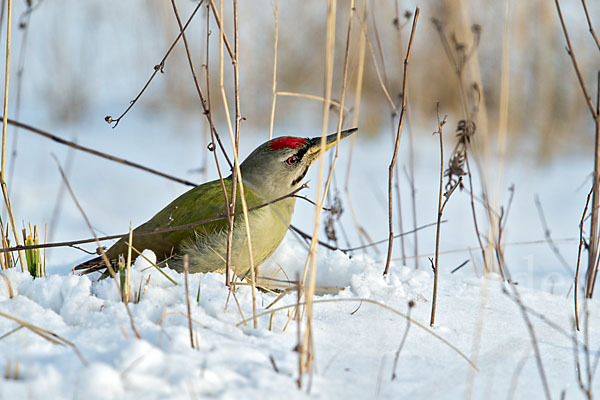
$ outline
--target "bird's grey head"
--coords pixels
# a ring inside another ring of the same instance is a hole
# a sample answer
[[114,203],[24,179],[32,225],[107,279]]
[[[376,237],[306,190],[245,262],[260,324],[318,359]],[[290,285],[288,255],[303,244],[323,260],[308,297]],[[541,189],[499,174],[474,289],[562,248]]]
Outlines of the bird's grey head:
[[[299,188],[310,167],[319,156],[322,143],[322,137],[304,138],[287,136],[273,139],[264,143],[254,150],[243,162],[240,166],[244,181],[252,186],[268,200],[272,200],[290,193]],[[333,134],[326,137],[324,151],[333,146],[337,141],[337,134]],[[341,132],[340,140],[354,133],[358,129],[350,129]]]

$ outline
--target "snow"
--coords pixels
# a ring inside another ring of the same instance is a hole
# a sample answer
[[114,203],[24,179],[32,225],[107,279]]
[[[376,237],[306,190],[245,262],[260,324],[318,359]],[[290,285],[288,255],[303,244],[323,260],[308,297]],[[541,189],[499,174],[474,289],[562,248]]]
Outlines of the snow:
[[[243,319],[234,301],[230,299],[221,274],[191,274],[189,279],[195,350],[190,345],[183,275],[167,269],[176,286],[140,259],[132,268],[131,281],[133,291],[142,286],[140,302],[128,304],[141,339],[136,339],[113,280],[92,281],[88,276],[56,275],[34,280],[27,274],[14,270],[4,271],[15,297],[9,298],[7,284],[0,285],[0,311],[52,332],[72,342],[85,359],[84,363],[70,346],[56,345],[23,328],[0,339],[0,352],[7,369],[19,363],[18,379],[2,379],[0,398],[173,399],[206,398],[342,398],[346,399],[383,398],[463,398],[470,392],[473,398],[508,398],[514,390],[516,398],[537,398],[543,393],[529,332],[508,286],[494,276],[480,278],[441,271],[436,327],[427,329],[431,302],[432,272],[393,265],[389,276],[383,277],[380,262],[365,255],[348,256],[339,251],[320,250],[317,285],[341,288],[315,297],[314,336],[316,362],[312,377],[305,377],[302,390],[297,388],[297,324],[288,322],[288,310],[276,311],[270,328],[269,314],[259,318],[259,329],[237,324]],[[571,299],[529,288],[519,287],[520,298],[527,306],[561,328],[563,332],[530,313],[550,391],[557,398],[564,390],[568,398],[581,398],[574,367]],[[301,270],[305,261],[297,255],[300,245],[288,239],[262,269],[265,276],[283,266],[289,275]],[[598,301],[589,301],[589,337],[593,360],[598,346]],[[391,380],[393,360],[408,321],[382,305],[406,314],[426,328],[411,325],[396,368],[396,379]],[[250,287],[239,286],[236,293],[245,319],[252,316]],[[257,291],[258,313],[263,312],[278,295]],[[453,349],[432,335],[431,331],[448,341],[476,364],[477,371]],[[19,326],[14,321],[0,317],[0,331],[4,334]],[[294,305],[296,296],[288,294],[274,308]],[[600,390],[597,379],[592,391]],[[195,302],[199,284],[200,300]],[[360,300],[367,299],[380,303],[375,304]],[[409,312],[408,301],[415,302]],[[584,351],[578,351],[583,363]]]
[[[418,232],[420,270],[410,257],[402,264],[399,238],[395,241],[390,275],[382,276],[386,246],[349,253],[320,249],[317,261],[317,293],[313,320],[315,367],[298,388],[297,326],[285,308],[259,318],[258,329],[239,323],[252,315],[252,294],[246,285],[236,289],[241,312],[218,274],[191,274],[189,280],[195,349],[190,347],[184,276],[166,269],[176,286],[139,258],[131,274],[132,293],[141,300],[128,305],[140,338],[136,338],[114,281],[70,274],[73,265],[90,257],[71,247],[47,250],[48,278],[36,279],[16,270],[1,271],[0,285],[0,399],[267,399],[472,398],[476,399],[541,398],[544,393],[534,349],[537,345],[552,398],[585,398],[577,382],[576,355],[584,377],[587,372],[583,347],[574,349],[572,283],[579,236],[578,225],[585,202],[592,164],[591,152],[564,154],[541,165],[522,147],[537,147],[540,142],[526,139],[511,148],[501,179],[489,178],[489,188],[498,188],[489,198],[506,207],[509,185],[515,184],[514,199],[504,234],[506,262],[535,332],[534,341],[511,289],[495,274],[483,275],[467,192],[456,192],[446,207],[441,231],[439,292],[435,327],[429,329],[433,276],[427,258],[435,247],[432,228]],[[173,21],[168,35],[158,33],[153,17],[139,12],[140,2],[119,2],[95,9],[73,0],[34,12],[20,120],[77,143],[198,183],[218,177],[205,135],[205,116],[176,111],[163,104],[168,83],[188,84],[186,70],[169,66],[166,70],[182,80],[157,79],[116,130],[104,122],[104,115],[118,115],[135,95],[167,48],[169,35],[178,31]],[[76,195],[98,235],[124,233],[131,223],[136,227],[188,188],[180,184],[73,150],[9,126],[8,151],[18,136],[18,157],[8,183],[17,223],[49,224],[50,243],[91,237],[79,210],[66,193],[59,201],[62,182],[51,154],[56,154]],[[387,171],[391,156],[390,126],[371,127],[360,118],[348,191],[358,221],[375,241],[387,237]],[[437,129],[434,115],[414,115],[411,123],[415,152],[416,211],[411,208],[409,184],[402,173],[409,165],[407,134],[402,137],[398,159],[405,231],[411,229],[413,212],[421,225],[435,221],[437,215],[438,139],[430,134]],[[279,101],[273,134],[312,137],[321,133],[321,103],[287,100]],[[268,114],[253,115],[243,102],[271,103],[271,85],[242,93],[243,125],[240,152],[242,159],[268,137]],[[284,279],[281,267],[292,280],[304,271],[307,249],[290,233],[272,258],[261,269],[262,276]],[[331,193],[340,195],[345,210],[337,226],[341,248],[360,245],[343,187],[350,148],[348,139],[342,142]],[[600,306],[597,299],[588,302],[589,325],[581,314],[583,332],[576,337],[582,343],[588,331],[591,364],[598,365]],[[549,248],[532,198],[539,194],[553,238],[570,265],[564,269]],[[314,206],[298,200],[292,223],[306,232],[313,228]],[[270,28],[272,8],[263,8],[268,19],[256,19],[240,25],[253,40]],[[12,316],[59,336],[59,345],[10,320]],[[442,104],[442,113],[450,113],[445,135],[447,156],[454,145],[452,127],[456,121],[449,105]],[[278,297],[276,293],[256,292],[259,315]],[[314,200],[317,189],[317,167],[306,176],[311,188],[301,193]],[[305,28],[304,19],[281,8],[282,20]],[[79,73],[65,76],[64,59],[76,60]],[[277,302],[275,309],[296,304],[294,291]],[[304,91],[321,84],[322,76],[315,73],[312,81],[301,82]],[[241,54],[246,63],[257,62],[270,83],[270,67]],[[392,379],[394,358],[406,331],[407,335]],[[141,23],[151,24],[153,36],[138,34]],[[414,235],[406,236],[407,256],[412,256]],[[227,132],[224,118],[216,121],[218,132]],[[592,393],[600,393],[600,378],[595,376]],[[583,132],[570,141],[590,143]],[[468,258],[469,263],[452,275],[450,271]],[[487,173],[499,167],[482,163]],[[408,325],[402,314],[409,315],[416,324]],[[456,349],[477,365],[475,370]],[[64,53],[48,43],[61,43]],[[125,23],[114,15],[130,15]],[[253,69],[243,67],[241,79]],[[478,215],[485,215],[484,208],[477,204]],[[54,209],[62,211],[54,223]],[[331,118],[330,133],[338,124]],[[270,30],[265,42],[272,46]],[[223,134],[225,148],[232,148]],[[96,245],[83,246],[93,252]],[[289,52],[307,53],[301,48]]]

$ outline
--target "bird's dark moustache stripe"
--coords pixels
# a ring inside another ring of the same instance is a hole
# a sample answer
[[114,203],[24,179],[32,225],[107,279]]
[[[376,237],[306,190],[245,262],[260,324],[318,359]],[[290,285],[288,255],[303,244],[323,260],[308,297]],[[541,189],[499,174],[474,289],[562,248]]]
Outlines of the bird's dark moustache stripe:
[[292,181],[291,185],[292,187],[299,183],[305,176],[306,175],[308,170],[310,166],[306,166],[301,175],[297,178]]

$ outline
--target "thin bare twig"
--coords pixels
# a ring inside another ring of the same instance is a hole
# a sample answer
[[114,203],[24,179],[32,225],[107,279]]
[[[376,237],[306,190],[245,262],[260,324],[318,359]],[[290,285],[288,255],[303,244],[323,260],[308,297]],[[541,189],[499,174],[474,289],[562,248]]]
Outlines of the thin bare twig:
[[[116,286],[119,293],[121,293],[120,287],[113,268],[110,261],[107,257],[104,251],[100,246],[100,242],[97,238],[91,223],[88,218],[85,212],[76,197],[57,158],[55,157],[56,162],[59,170],[64,181],[64,183],[77,207],[81,213],[86,223],[92,234],[95,238],[102,257],[112,278]],[[135,326],[134,320],[130,310],[127,302],[123,302],[127,312],[130,322],[131,328],[137,338],[141,340],[141,337],[137,330]]]
[[590,33],[591,34],[598,49],[599,51],[600,49],[600,42],[593,27],[589,14],[586,3],[586,0],[581,0],[582,4],[588,24],[589,29]]
[[392,197],[393,189],[393,183],[394,167],[397,159],[398,151],[405,115],[407,99],[407,77],[408,65],[417,23],[420,11],[419,7],[416,7],[413,19],[411,32],[407,49],[406,56],[404,60],[404,64],[401,108],[393,155],[388,171],[388,206],[389,228],[389,239],[387,257],[384,272],[384,276],[388,273],[391,260],[393,240],[394,236],[393,229],[393,219],[392,215],[393,207],[393,201]]
[[160,63],[154,66],[154,70],[150,77],[136,97],[131,101],[128,107],[124,110],[120,116],[115,119],[110,115],[105,117],[106,122],[110,124],[114,123],[113,128],[116,128],[122,118],[126,115],[139,99],[148,87],[156,75],[160,70],[161,74],[164,70],[164,65],[166,60],[170,54],[172,50],[179,40],[187,27],[194,17],[196,13],[202,5],[204,0],[201,0],[195,8],[186,23],[183,29],[176,38],[173,42],[160,62]]
[[402,337],[397,351],[396,352],[393,365],[392,371],[392,375],[391,380],[395,380],[396,376],[396,371],[400,353],[406,341],[409,332],[410,326],[410,322],[411,312],[416,303],[412,299],[408,303],[407,319],[407,323]]
[[197,184],[153,169],[118,157],[101,152],[97,150],[80,145],[78,143],[61,138],[46,131],[9,118],[7,120],[8,124],[27,130],[52,140],[56,142],[87,153],[119,163],[142,170],[185,185],[192,186],[196,186]]
[[542,227],[546,238],[551,249],[558,259],[563,267],[572,275],[573,271],[569,265],[552,239],[551,232],[548,226],[544,213],[541,202],[538,195],[535,195],[534,199]]
[[439,106],[439,101],[436,106],[437,110],[437,117],[438,129],[437,134],[439,135],[440,155],[440,174],[439,183],[438,206],[437,220],[436,237],[435,260],[433,291],[432,304],[430,322],[430,326],[434,326],[437,300],[437,290],[439,271],[439,250],[440,228],[440,222],[442,217],[443,209],[442,201],[444,185],[443,181],[444,175],[444,163],[443,140],[443,130],[442,128],[446,121],[446,117],[442,120],[440,119]]
[[[599,183],[600,179],[600,71],[598,75],[598,104],[596,110],[588,92],[575,55],[563,17],[559,1],[555,0],[555,4],[565,39],[567,43],[567,52],[570,58],[588,108],[596,126],[594,161],[594,181],[591,208],[590,237],[588,253],[588,266],[586,280],[586,297],[591,298],[593,293],[593,288],[597,271],[597,264],[596,262],[598,254],[597,241],[599,235],[598,228],[598,209],[600,201]],[[588,19],[590,29],[593,34],[593,30],[585,2],[582,0],[584,10]],[[594,34],[593,36],[597,43],[597,39]]]
[[[405,314],[387,305],[375,300],[367,298],[336,298],[334,299],[322,299],[313,301],[314,304],[336,303],[349,302],[362,302],[372,304],[381,307],[405,319],[411,323],[437,339],[450,348],[468,363],[475,371],[479,371],[477,365],[455,346],[431,329],[412,318],[410,318]],[[270,309],[257,315],[257,318],[270,315],[274,312],[295,308],[306,304],[299,302],[297,303]],[[246,319],[237,323],[236,326],[240,326],[246,322],[250,322],[250,319]]]
[[[210,14],[207,5],[206,24],[206,64],[205,62],[206,70],[206,108],[210,111],[206,114],[210,127],[214,127],[211,110],[210,75],[210,56]],[[228,196],[216,151],[215,153],[215,137],[216,137],[220,145],[222,151],[228,161],[230,169],[232,165],[228,158],[215,129],[211,128],[210,132],[211,134],[211,139],[212,151],[224,199],[225,208],[228,222],[230,219],[230,212]],[[226,268],[225,279],[226,285],[228,285],[230,280],[229,277],[229,270]]]
[[[439,136],[440,152],[440,179],[439,186],[438,209],[436,229],[436,245],[434,261],[431,261],[433,267],[434,277],[432,304],[430,320],[430,326],[433,326],[435,322],[436,309],[437,303],[437,293],[439,270],[439,249],[441,224],[443,212],[451,196],[454,192],[462,183],[462,176],[444,193],[444,186],[443,182],[444,172],[443,132],[443,127],[446,122],[446,116],[442,119],[440,119],[439,106],[439,101],[437,104],[437,115],[438,131],[436,132]],[[443,203],[442,201],[442,197],[444,197]]]
[[[196,74],[185,31],[185,27],[183,26],[174,0],[171,0],[172,5],[183,40],[188,62],[195,86],[202,108],[203,113],[206,117],[209,124],[212,139],[212,151],[215,151],[214,138],[216,137],[220,150],[231,168],[232,168],[232,164],[225,150],[219,135],[213,123],[210,105],[210,101],[205,100]],[[207,57],[206,69],[208,70],[208,52],[206,57]],[[208,80],[207,80],[207,93],[210,87]],[[208,32],[207,34],[207,53],[208,51]],[[209,21],[207,18],[207,30],[209,26]],[[207,74],[207,79],[208,79],[208,73]]]
[[583,226],[592,194],[593,193],[596,182],[594,182],[588,194],[582,216],[579,226],[580,235],[579,236],[579,241],[577,261],[574,282],[574,307],[576,327],[579,332],[580,330],[578,309],[578,290],[579,292],[578,280],[580,268],[582,250],[585,243]]
[[552,397],[550,391],[544,368],[538,343],[534,328],[529,316],[527,309],[523,302],[515,284],[511,283],[509,271],[506,268],[506,272],[509,283],[507,284],[513,292],[511,296],[507,291],[505,292],[518,306],[521,312],[529,334],[531,343],[534,351],[536,363],[540,377],[545,396],[547,400],[551,400]]
[[[124,238],[128,236],[128,232],[123,234],[121,234],[70,241],[50,243],[27,246],[17,246],[0,248],[0,253],[20,250],[24,250],[40,248],[62,247],[71,246],[99,241],[103,241]],[[143,236],[162,233],[188,229],[203,224],[228,218],[223,214],[220,215],[182,225],[162,228],[154,231],[146,232],[134,232],[132,236]],[[302,185],[302,186],[289,194],[249,209],[249,212],[259,209],[293,196],[299,191],[307,187],[307,185]],[[242,211],[233,214],[234,216],[243,215]]]

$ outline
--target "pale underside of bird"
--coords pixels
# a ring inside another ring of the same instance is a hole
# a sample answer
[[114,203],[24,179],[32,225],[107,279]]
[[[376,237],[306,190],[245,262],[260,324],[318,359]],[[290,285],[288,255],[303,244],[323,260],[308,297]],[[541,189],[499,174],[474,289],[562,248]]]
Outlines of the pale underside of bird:
[[[252,252],[252,264],[257,268],[272,255],[283,239],[290,224],[296,199],[292,194],[299,189],[308,170],[320,154],[337,143],[338,133],[324,137],[309,138],[285,137],[276,138],[259,145],[240,165],[245,199],[247,204]],[[231,199],[232,175],[222,180],[216,180],[197,186],[182,194],[145,223],[133,230],[132,246],[138,250],[149,249],[156,253],[158,263],[180,271],[184,255],[189,255],[189,272],[223,272],[226,266],[229,226],[227,217],[226,198]],[[231,243],[230,266],[238,276],[248,274],[251,264],[244,217],[238,213],[241,209],[241,190],[236,189],[236,213],[234,217],[233,236]],[[116,271],[119,255],[127,254],[129,238],[122,238],[104,253]],[[85,273],[106,270],[106,264],[101,255],[76,266],[75,270]],[[340,140],[354,133],[356,129],[340,131]],[[189,225],[182,230],[177,227]]]

